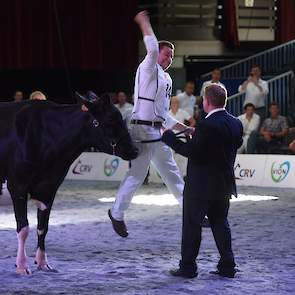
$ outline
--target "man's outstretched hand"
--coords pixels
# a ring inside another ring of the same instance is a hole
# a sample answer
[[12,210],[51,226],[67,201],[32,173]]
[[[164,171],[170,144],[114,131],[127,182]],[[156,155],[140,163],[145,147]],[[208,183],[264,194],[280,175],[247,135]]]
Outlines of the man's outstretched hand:
[[143,24],[144,23],[149,22],[149,15],[147,11],[143,11],[139,12],[135,17],[134,20],[139,26]]

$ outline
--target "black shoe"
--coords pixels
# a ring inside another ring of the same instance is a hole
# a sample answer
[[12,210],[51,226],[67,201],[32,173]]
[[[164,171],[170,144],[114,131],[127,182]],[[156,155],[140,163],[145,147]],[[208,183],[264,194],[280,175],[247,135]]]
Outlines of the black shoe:
[[211,271],[210,274],[218,275],[223,277],[234,278],[237,271],[236,269],[232,269],[234,270],[221,271],[217,270],[215,271]]
[[124,221],[119,221],[113,218],[110,208],[108,211],[108,215],[112,223],[113,228],[116,233],[120,236],[125,238],[126,237],[128,236],[128,232]]
[[190,278],[194,278],[198,276],[198,273],[196,272],[186,272],[179,268],[180,269],[172,269],[168,272],[173,276],[177,277]]
[[209,219],[206,217],[205,217],[202,223],[202,227],[206,228],[210,228],[211,227],[210,224]]

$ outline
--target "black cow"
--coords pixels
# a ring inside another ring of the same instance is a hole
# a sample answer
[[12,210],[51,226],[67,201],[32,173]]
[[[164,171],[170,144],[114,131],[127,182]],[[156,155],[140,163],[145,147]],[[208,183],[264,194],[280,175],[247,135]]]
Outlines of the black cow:
[[94,147],[103,152],[116,155],[126,160],[134,159],[137,155],[137,150],[133,144],[120,113],[114,106],[106,94],[99,98],[93,92],[85,98],[80,96],[84,101],[76,105],[60,105],[47,101],[40,101],[36,100],[17,103],[0,103],[0,180],[7,180],[7,186],[12,198],[17,226],[18,248],[16,263],[17,273],[30,274],[25,252],[25,243],[29,230],[27,216],[27,202],[29,194],[35,202],[38,208],[37,216],[38,220],[37,230],[38,240],[38,246],[36,254],[36,261],[38,269],[48,271],[54,271],[48,264],[45,252],[45,239],[48,229],[49,216],[57,190],[64,179],[71,164],[86,148]]

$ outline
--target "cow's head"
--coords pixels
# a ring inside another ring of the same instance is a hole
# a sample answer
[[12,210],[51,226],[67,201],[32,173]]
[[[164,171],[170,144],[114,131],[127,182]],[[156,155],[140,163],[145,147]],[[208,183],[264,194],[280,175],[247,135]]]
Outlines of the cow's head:
[[[114,106],[108,94],[104,94],[98,97],[94,92],[90,91],[84,96],[83,96],[76,92],[76,96],[82,103],[81,109],[86,112],[89,112],[93,118],[91,123],[93,128],[99,130],[97,133],[97,145],[101,151],[109,154],[113,154],[118,156],[125,160],[130,160],[137,157],[138,151],[134,145],[130,136],[128,130],[119,110]],[[98,134],[103,134],[103,139]],[[95,137],[95,133],[93,133]]]

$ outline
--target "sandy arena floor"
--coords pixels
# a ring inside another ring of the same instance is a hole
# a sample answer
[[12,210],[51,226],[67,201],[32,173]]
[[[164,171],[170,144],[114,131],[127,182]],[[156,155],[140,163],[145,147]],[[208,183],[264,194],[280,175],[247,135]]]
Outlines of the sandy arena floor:
[[[232,230],[234,252],[240,271],[235,279],[218,278],[208,272],[214,269],[219,258],[210,229],[204,229],[202,246],[199,258],[199,278],[190,280],[171,277],[168,273],[169,269],[178,265],[180,246],[181,211],[163,185],[147,185],[140,189],[135,200],[138,204],[132,204],[126,219],[130,234],[127,239],[120,238],[113,231],[107,216],[110,198],[115,196],[116,187],[90,182],[68,182],[59,189],[51,216],[49,232],[47,238],[47,248],[50,264],[59,270],[59,273],[51,273],[37,272],[33,262],[36,243],[36,210],[32,203],[29,204],[29,216],[31,231],[27,245],[27,251],[33,273],[31,277],[16,276],[14,267],[17,244],[13,211],[10,205],[0,206],[0,294],[78,294],[198,294],[252,294],[295,294],[295,190],[282,189],[240,188],[240,194],[278,196],[279,200],[248,200],[232,202],[229,218]],[[146,205],[150,202],[159,205]]]

